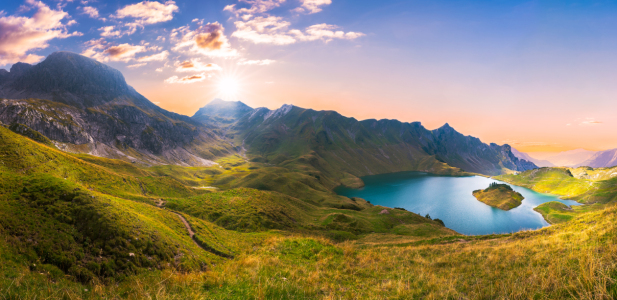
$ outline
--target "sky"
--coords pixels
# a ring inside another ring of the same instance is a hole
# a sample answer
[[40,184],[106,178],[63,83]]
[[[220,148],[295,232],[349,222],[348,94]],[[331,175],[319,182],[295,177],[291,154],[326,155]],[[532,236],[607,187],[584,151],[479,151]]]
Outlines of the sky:
[[185,1],[3,0],[0,4],[0,68],[7,68],[19,61],[35,64],[54,51],[70,51],[91,57],[120,70],[130,85],[153,102],[165,109],[190,116],[213,99],[240,100],[253,107],[279,108],[283,103],[319,110],[335,110],[345,116],[363,119],[396,119],[407,122],[419,121],[430,130],[448,123],[461,133],[478,137],[484,142],[507,143],[523,152],[557,152],[579,148],[598,150],[617,148],[617,32],[617,1],[559,1],[323,0],[189,0]]

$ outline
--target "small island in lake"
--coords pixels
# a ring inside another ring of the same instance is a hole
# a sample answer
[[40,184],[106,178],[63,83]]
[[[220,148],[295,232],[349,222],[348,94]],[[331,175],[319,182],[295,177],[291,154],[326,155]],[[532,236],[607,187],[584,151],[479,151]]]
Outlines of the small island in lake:
[[519,193],[513,190],[509,185],[505,184],[491,183],[487,189],[481,190],[477,190],[473,191],[473,195],[480,201],[490,206],[504,210],[509,210],[517,207],[521,204],[524,197]]

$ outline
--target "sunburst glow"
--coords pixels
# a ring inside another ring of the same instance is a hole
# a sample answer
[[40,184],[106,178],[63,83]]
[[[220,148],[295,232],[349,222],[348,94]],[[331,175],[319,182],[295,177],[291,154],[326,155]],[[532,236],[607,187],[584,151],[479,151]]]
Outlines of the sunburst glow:
[[237,100],[240,92],[240,85],[237,79],[232,77],[224,77],[219,80],[218,84],[218,88],[219,96],[225,100]]

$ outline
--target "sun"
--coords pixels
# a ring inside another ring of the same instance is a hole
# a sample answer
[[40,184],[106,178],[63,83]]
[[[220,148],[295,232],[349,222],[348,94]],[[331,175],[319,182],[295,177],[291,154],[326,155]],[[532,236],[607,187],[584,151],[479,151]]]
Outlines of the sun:
[[219,96],[225,100],[231,101],[232,100],[237,100],[238,96],[240,92],[240,87],[239,83],[237,79],[232,77],[224,77],[219,79],[218,84],[218,90]]

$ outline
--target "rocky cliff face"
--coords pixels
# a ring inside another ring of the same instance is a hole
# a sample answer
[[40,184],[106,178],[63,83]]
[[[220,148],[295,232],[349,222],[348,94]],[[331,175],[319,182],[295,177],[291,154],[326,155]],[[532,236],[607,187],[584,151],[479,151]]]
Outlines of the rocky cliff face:
[[468,171],[491,175],[499,174],[499,171],[504,168],[516,171],[523,171],[536,168],[535,164],[525,160],[519,159],[513,154],[509,145],[502,146],[492,143],[488,145],[482,142],[477,138],[470,136],[465,136],[452,128],[448,123],[442,127],[432,131],[432,145],[427,150],[449,164]]
[[212,164],[211,160],[222,153],[208,151],[212,148],[233,151],[231,146],[219,138],[210,130],[187,117],[166,111],[156,106],[129,86],[120,72],[110,67],[83,56],[66,52],[56,52],[40,63],[33,66],[21,63],[15,64],[10,71],[0,73],[0,107],[0,121],[6,124],[23,124],[41,133],[58,144],[60,148],[70,151],[86,152],[97,155],[135,161],[140,161],[148,164],[169,163],[184,165],[207,165]]
[[80,108],[92,107],[104,104],[120,97],[137,97],[137,93],[128,86],[122,74],[117,70],[89,58],[68,52],[55,52],[50,55],[42,62],[34,66],[22,63],[13,65],[7,77],[1,82],[2,88],[0,92],[0,97],[14,99],[35,98],[52,100]]

